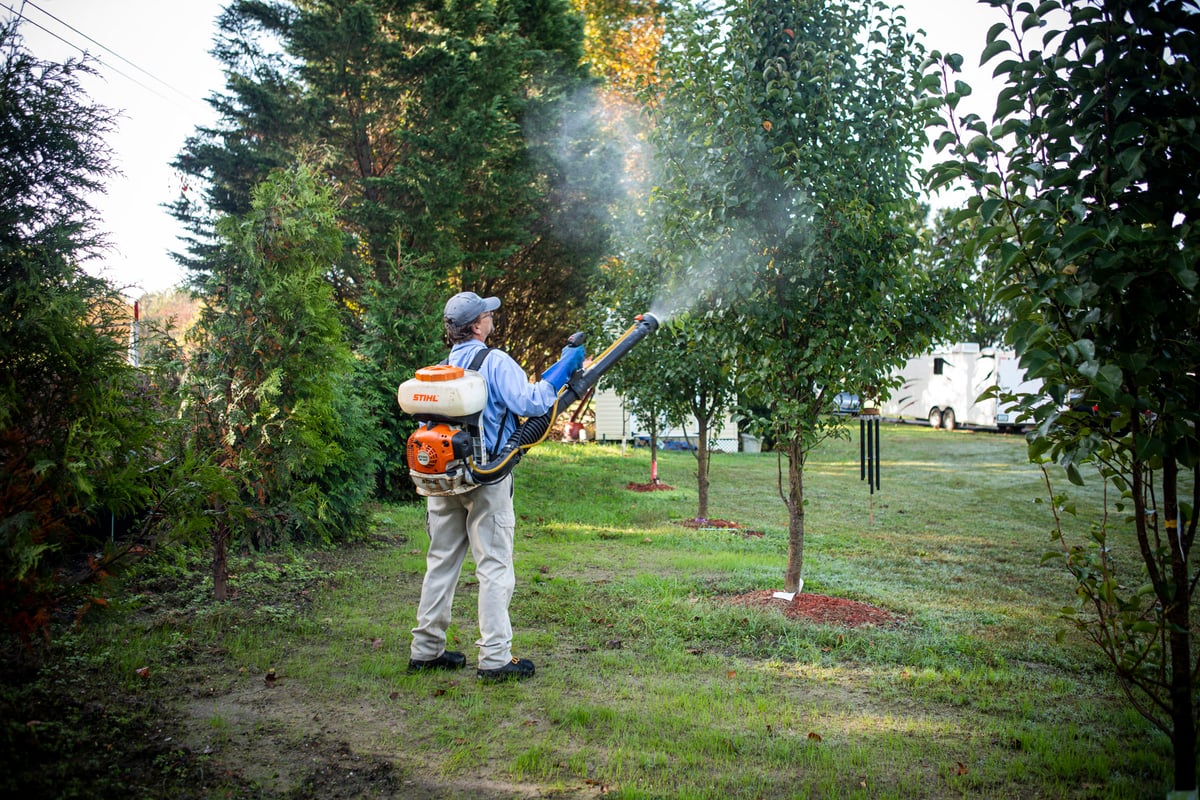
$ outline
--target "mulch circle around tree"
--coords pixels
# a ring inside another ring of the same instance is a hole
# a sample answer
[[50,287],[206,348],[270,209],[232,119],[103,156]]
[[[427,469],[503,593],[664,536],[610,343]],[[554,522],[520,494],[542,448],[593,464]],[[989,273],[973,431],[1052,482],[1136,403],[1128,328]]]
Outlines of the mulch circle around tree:
[[641,483],[636,483],[632,482],[625,485],[627,490],[639,492],[668,491],[673,491],[674,487],[661,482]]
[[865,626],[892,627],[900,624],[904,620],[900,616],[866,603],[811,593],[797,593],[790,601],[774,597],[774,592],[769,589],[731,597],[728,601],[734,605],[777,609],[790,619],[803,619],[821,624],[828,624],[851,628]]
[[[788,619],[802,619],[821,624],[827,624],[850,628],[865,626],[889,627],[898,625],[903,621],[902,617],[872,605],[852,600],[811,593],[797,593],[790,601],[775,597],[772,590],[762,590],[728,598],[730,603],[743,606],[778,609]],[[727,530],[745,537],[760,537],[764,535],[761,531],[749,530],[739,523],[729,520],[696,518],[676,521],[683,527],[700,530]]]

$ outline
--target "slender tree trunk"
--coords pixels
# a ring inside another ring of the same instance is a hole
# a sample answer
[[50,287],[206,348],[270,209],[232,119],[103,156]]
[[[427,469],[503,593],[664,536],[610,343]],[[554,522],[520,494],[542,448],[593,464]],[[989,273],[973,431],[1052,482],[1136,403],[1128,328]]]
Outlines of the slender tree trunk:
[[216,524],[212,534],[213,546],[213,565],[214,599],[219,602],[228,600],[228,577],[227,550],[229,535],[229,531],[223,503],[220,499],[216,499],[214,505],[216,517]]
[[1174,788],[1178,791],[1190,791],[1196,788],[1197,755],[1196,750],[1197,739],[1196,722],[1193,712],[1194,691],[1190,642],[1190,588],[1187,549],[1183,533],[1179,526],[1179,514],[1177,490],[1178,464],[1174,458],[1166,457],[1163,464],[1163,498],[1164,524],[1167,542],[1171,552],[1170,565],[1172,596],[1165,605],[1166,619],[1170,627],[1169,640],[1171,664],[1170,685],[1170,704],[1172,719],[1172,742],[1174,753]]
[[708,433],[709,421],[707,417],[698,417],[697,471],[698,506],[697,513],[697,519],[707,519],[708,515],[709,495],[709,463],[711,455],[708,446]]
[[788,559],[784,583],[784,591],[792,593],[799,591],[803,560],[804,537],[805,529],[803,494],[803,475],[804,453],[802,445],[797,436],[793,436],[788,443],[788,491],[786,502],[789,513],[789,536]]
[[657,426],[651,428],[650,437],[651,465],[651,485],[659,485],[657,463],[658,441]]

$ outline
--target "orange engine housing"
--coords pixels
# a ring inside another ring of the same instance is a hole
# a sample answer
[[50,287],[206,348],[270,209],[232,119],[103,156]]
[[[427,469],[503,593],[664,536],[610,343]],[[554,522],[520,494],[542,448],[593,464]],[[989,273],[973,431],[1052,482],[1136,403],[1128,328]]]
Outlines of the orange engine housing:
[[452,467],[454,462],[469,458],[472,452],[470,436],[466,431],[442,422],[429,422],[419,426],[409,437],[406,450],[407,463],[411,471],[431,475],[446,474]]

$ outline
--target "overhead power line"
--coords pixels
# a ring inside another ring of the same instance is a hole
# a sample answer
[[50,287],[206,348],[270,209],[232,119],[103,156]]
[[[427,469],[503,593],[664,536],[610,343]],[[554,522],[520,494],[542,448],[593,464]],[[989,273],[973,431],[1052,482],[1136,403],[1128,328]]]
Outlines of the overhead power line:
[[68,30],[90,42],[154,81],[173,92],[180,98],[192,102],[200,102],[196,99],[138,65],[30,0],[23,0],[20,12],[7,3],[0,1],[0,8],[5,8],[21,21],[33,26],[84,55],[94,59],[108,69],[158,97],[173,103],[173,99],[135,77],[123,71],[116,66],[66,38],[29,17],[24,10],[25,6],[31,7]]
[[54,15],[31,0],[26,0],[26,4],[36,9],[50,18],[104,50],[153,80],[184,98],[191,100],[190,96],[143,68]]

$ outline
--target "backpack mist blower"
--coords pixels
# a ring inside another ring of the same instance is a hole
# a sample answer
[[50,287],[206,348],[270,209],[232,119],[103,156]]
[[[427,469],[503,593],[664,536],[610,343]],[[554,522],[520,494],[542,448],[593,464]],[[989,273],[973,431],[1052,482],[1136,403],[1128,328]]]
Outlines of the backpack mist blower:
[[[640,341],[659,327],[659,321],[652,313],[637,316],[635,323],[587,367],[577,370],[561,388],[551,409],[541,416],[524,419],[488,462],[480,420],[488,398],[486,382],[478,370],[482,357],[466,369],[445,364],[418,369],[414,377],[398,386],[398,399],[401,409],[421,423],[407,441],[406,458],[411,477],[420,495],[440,496],[464,493],[478,486],[498,483],[510,473],[525,452],[545,440],[556,417],[591,390],[601,377]],[[568,346],[577,347],[583,345],[584,335],[577,332],[568,339]]]

